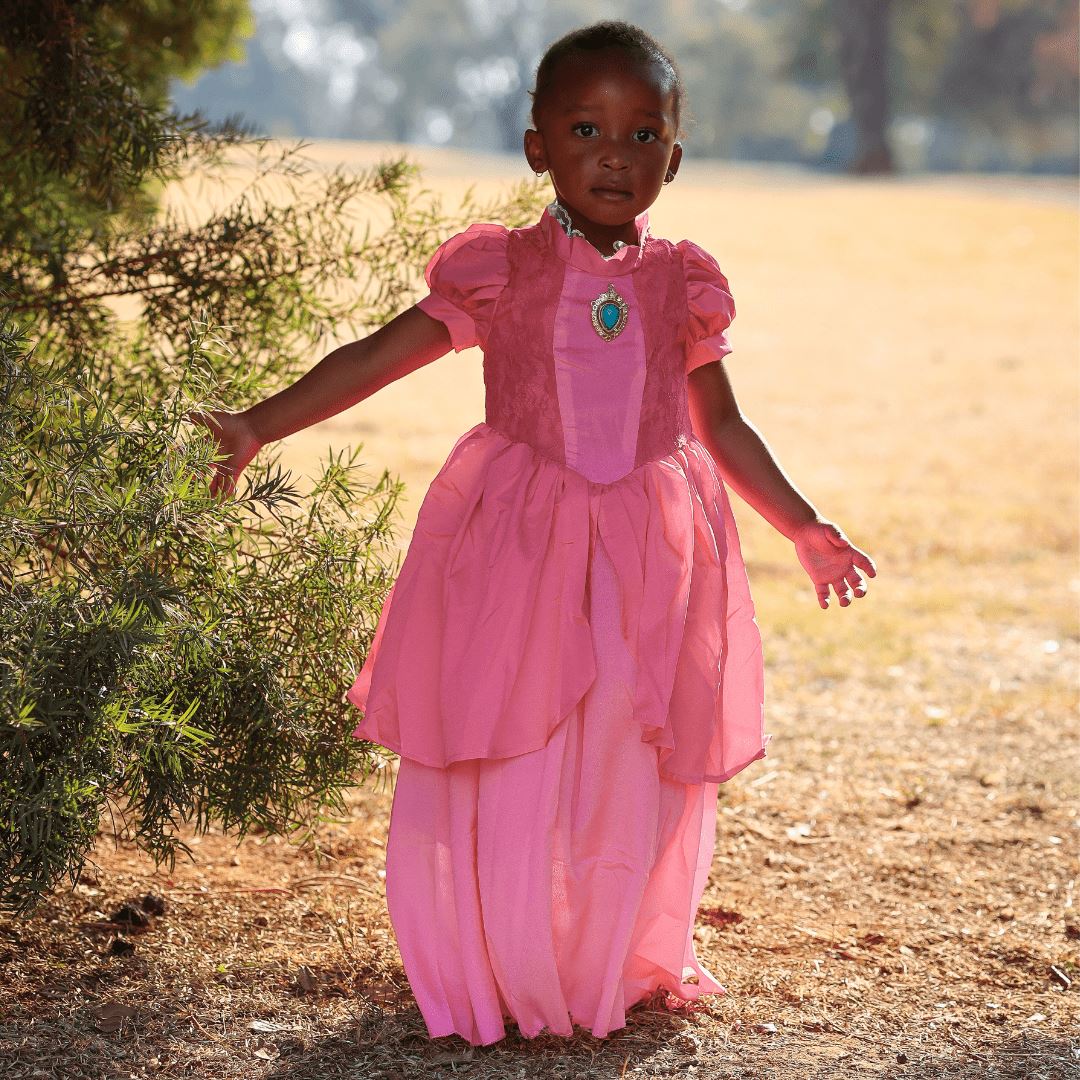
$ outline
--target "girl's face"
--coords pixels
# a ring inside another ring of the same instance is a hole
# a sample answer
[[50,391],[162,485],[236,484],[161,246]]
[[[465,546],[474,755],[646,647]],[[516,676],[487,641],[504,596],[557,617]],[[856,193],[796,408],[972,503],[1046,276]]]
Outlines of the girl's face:
[[539,130],[528,129],[524,137],[525,154],[533,170],[548,170],[560,202],[570,215],[574,227],[604,254],[611,254],[614,240],[637,244],[635,218],[654,203],[668,175],[676,174],[683,150],[675,138],[674,97],[657,65],[637,63],[617,48],[565,59],[557,72],[557,86],[537,120]]

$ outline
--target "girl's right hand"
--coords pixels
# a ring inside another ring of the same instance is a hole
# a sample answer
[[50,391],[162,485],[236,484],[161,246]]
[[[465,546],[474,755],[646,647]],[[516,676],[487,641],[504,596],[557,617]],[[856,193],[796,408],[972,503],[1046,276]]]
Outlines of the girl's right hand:
[[190,421],[209,430],[218,444],[218,453],[226,456],[213,464],[214,473],[209,492],[215,496],[233,493],[238,476],[260,449],[261,445],[244,413],[231,413],[214,410],[206,413],[196,412],[187,416]]

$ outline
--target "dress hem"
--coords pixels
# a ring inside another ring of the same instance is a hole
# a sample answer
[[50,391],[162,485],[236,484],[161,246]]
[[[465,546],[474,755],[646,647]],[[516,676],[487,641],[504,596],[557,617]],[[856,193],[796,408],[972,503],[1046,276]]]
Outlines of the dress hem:
[[599,1039],[605,1039],[628,1026],[625,1018],[634,1008],[650,999],[661,988],[678,1000],[686,1002],[695,1001],[707,995],[719,997],[727,996],[727,988],[710,979],[713,985],[689,994],[680,992],[684,986],[697,988],[698,984],[689,983],[681,984],[678,991],[661,982],[624,1009],[624,1023],[610,1027],[606,1031],[598,1032],[595,1025],[572,1020],[568,1031],[556,1030],[546,1023],[532,1033],[525,1031],[513,1017],[504,1015],[502,1019],[504,1026],[502,1034],[490,1039],[473,1039],[456,1028],[436,1032],[428,1029],[429,1038],[433,1039],[459,1037],[474,1047],[486,1047],[502,1041],[510,1034],[505,1025],[509,1023],[514,1025],[522,1038],[532,1040],[546,1034],[556,1035],[562,1038],[571,1038],[580,1031]]

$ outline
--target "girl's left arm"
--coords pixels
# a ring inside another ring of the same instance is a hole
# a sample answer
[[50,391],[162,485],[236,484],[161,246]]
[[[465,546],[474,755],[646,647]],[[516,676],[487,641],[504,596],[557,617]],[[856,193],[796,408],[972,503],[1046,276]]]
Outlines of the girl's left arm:
[[868,554],[852,545],[839,526],[824,518],[786,475],[759,432],[741,412],[722,360],[698,365],[688,376],[690,414],[694,432],[712,455],[725,481],[755,510],[795,545],[797,556],[814,583],[819,605],[827,609],[831,585],[842,607],[849,605],[854,597],[865,596],[867,586],[859,571],[876,577],[876,566]]

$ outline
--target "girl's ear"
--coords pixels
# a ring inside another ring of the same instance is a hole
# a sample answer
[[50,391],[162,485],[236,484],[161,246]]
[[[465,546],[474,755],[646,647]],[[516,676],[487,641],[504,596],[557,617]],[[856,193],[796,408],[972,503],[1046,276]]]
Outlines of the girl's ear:
[[673,145],[671,158],[669,159],[668,172],[673,179],[678,170],[682,158],[683,150],[682,142],[676,141]]
[[530,128],[525,131],[523,138],[523,147],[527,162],[534,172],[541,173],[546,170],[547,166],[544,156],[543,139],[539,132]]

